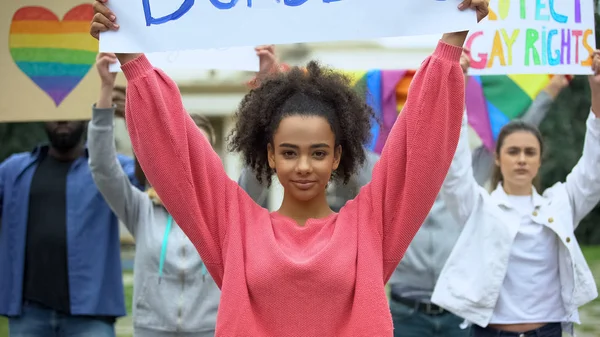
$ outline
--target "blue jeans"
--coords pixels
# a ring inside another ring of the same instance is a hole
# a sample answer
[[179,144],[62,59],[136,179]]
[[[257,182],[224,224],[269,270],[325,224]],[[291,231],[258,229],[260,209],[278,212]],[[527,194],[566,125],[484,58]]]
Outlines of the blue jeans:
[[390,299],[390,308],[393,320],[394,328],[394,337],[469,337],[469,328],[463,329],[459,326],[465,320],[448,312],[438,315],[429,315]]
[[64,314],[55,311],[33,303],[27,302],[23,304],[23,308],[21,316],[9,318],[9,333],[10,337],[86,337],[90,336],[97,337],[115,337],[114,322],[110,318],[105,319],[85,316],[76,316]]
[[473,325],[472,332],[472,337],[562,337],[562,327],[560,323],[551,323],[545,325],[538,329],[519,333],[503,331],[494,329],[489,327],[485,328],[475,325]]

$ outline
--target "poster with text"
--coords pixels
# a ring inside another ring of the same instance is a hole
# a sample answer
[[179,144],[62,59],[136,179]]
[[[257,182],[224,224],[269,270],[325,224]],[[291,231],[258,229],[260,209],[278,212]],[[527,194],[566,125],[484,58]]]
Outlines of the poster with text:
[[471,68],[468,74],[475,75],[536,74],[591,74],[591,56],[595,49],[594,16],[594,7],[593,0],[491,0],[489,16],[470,32],[465,45],[471,52]]

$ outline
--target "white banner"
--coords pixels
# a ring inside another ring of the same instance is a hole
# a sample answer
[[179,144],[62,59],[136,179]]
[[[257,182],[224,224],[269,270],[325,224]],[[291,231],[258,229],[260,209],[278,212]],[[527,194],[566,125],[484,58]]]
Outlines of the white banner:
[[475,75],[536,74],[591,74],[591,55],[595,49],[594,18],[594,9],[593,0],[492,0],[490,6],[491,11],[489,16],[470,32],[465,46],[471,50],[471,67],[468,74]]
[[456,6],[463,0],[242,0],[110,0],[107,4],[115,14],[120,28],[117,32],[112,31],[101,34],[100,50],[104,52],[130,53],[141,52],[156,52],[251,46],[267,44],[280,44],[368,39],[386,37],[431,34],[467,30],[476,26],[476,14],[473,10],[459,11]]
[[[222,70],[259,71],[259,60],[254,47],[240,47],[238,48],[212,49],[206,50],[182,51],[163,52],[147,53],[146,55],[152,65],[165,71],[174,70],[184,70],[188,71],[217,69]],[[121,72],[119,61],[109,66],[111,72]]]

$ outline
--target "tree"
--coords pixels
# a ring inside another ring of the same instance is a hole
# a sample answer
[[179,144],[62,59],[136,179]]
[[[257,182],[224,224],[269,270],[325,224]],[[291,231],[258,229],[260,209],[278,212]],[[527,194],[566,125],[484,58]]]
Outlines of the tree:
[[0,163],[11,155],[15,153],[34,150],[32,149],[41,142],[45,142],[47,138],[44,128],[44,124],[37,122],[30,122],[26,123],[0,123]]

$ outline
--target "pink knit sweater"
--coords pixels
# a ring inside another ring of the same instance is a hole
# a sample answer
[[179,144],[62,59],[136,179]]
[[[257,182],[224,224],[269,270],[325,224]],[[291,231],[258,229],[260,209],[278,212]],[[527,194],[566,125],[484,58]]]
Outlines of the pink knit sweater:
[[459,62],[462,49],[440,42],[433,55],[425,60],[413,80],[404,110],[393,127],[378,163],[374,169],[371,183],[362,188],[358,196],[337,213],[321,219],[310,219],[303,228],[288,218],[260,207],[227,175],[218,156],[184,109],[178,88],[174,82],[142,56],[122,66],[127,79],[126,120],[135,153],[147,177],[176,221],[194,244],[222,292],[217,322],[217,336],[392,336],[393,326],[384,287],[428,213],[441,187],[457,146],[463,113],[464,81]]

